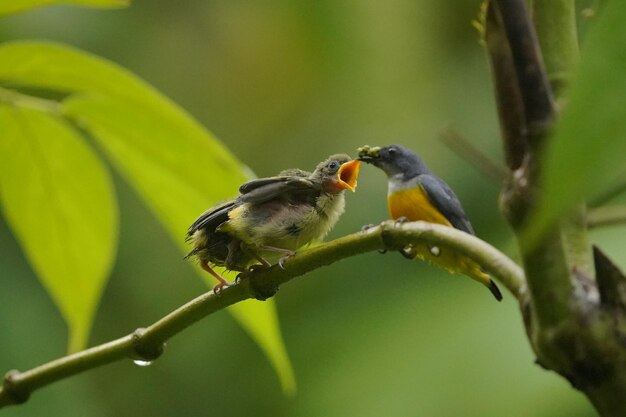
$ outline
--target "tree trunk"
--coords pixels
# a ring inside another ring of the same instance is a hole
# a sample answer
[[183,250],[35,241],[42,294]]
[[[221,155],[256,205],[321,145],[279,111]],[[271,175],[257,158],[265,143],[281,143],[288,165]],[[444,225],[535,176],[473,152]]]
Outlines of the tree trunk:
[[539,184],[543,149],[550,138],[549,133],[558,117],[554,102],[560,100],[564,84],[578,58],[574,0],[534,0],[531,19],[524,0],[490,0],[483,20],[486,45],[491,66],[509,177],[502,193],[502,209],[518,238],[527,284],[520,303],[528,338],[537,357],[537,363],[546,369],[557,372],[588,397],[601,416],[611,417],[626,416],[626,278],[599,249],[591,247],[587,235],[586,214],[584,205],[575,208],[536,243],[524,238],[525,227],[541,195]]

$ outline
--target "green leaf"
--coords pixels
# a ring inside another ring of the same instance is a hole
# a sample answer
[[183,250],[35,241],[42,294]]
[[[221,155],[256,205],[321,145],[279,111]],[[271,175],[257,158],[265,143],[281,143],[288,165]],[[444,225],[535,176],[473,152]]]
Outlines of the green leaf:
[[606,3],[590,29],[582,52],[582,58],[571,85],[568,102],[554,136],[550,138],[545,158],[543,198],[528,236],[537,235],[573,205],[595,197],[615,185],[615,181],[625,181],[626,167],[625,161],[626,149],[626,118],[624,114],[624,98],[626,94],[626,23],[626,2],[612,1]]
[[[186,230],[199,214],[216,203],[237,194],[238,186],[248,178],[249,169],[243,165],[203,127],[183,110],[133,74],[108,61],[75,49],[57,44],[38,42],[12,42],[0,45],[0,82],[11,85],[33,87],[78,94],[71,95],[64,103],[66,114],[74,119],[93,135],[113,164],[136,190],[154,212],[184,254],[190,249],[183,241]],[[255,304],[244,313],[236,313],[234,317],[268,355],[284,387],[289,387],[293,372],[279,332],[265,334],[264,329],[278,321],[274,301],[270,301]],[[207,274],[196,267],[203,278]]]
[[0,16],[14,14],[26,11],[34,8],[52,5],[73,5],[89,7],[104,8],[119,8],[128,6],[130,0],[3,0],[0,4]]
[[[75,119],[86,129],[90,131],[112,161],[156,212],[158,216],[185,252],[190,248],[183,243],[183,233],[196,216],[216,202],[232,196],[241,182],[245,180],[242,169],[232,170],[233,163],[224,159],[223,151],[216,142],[208,139],[205,133],[192,129],[176,117],[170,117],[165,113],[125,101],[104,96],[77,95],[63,102],[66,114]],[[275,305],[272,300],[263,303],[252,300],[230,307],[229,311],[265,352],[279,376],[285,393],[292,393],[295,388],[293,373],[279,330]],[[195,268],[211,287],[215,284],[202,269]]]
[[[252,337],[259,345],[267,357],[279,376],[282,389],[285,394],[291,396],[295,395],[296,389],[296,382],[294,372],[287,352],[284,345],[277,315],[273,311],[275,307],[271,309],[259,309],[257,304],[272,301],[271,299],[266,301],[248,300],[235,304],[229,307],[229,311],[240,324]],[[210,280],[206,273],[202,273],[202,275],[209,285],[214,285]],[[225,278],[229,279],[234,274],[222,273]]]
[[59,308],[69,327],[69,351],[75,351],[85,347],[94,314],[114,258],[118,234],[118,216],[115,195],[110,176],[104,165],[74,129],[58,117],[32,109],[14,108],[4,105],[0,109],[1,154],[0,161],[0,199],[7,220],[37,275]]
[[[294,395],[296,390],[296,384],[293,370],[283,343],[278,320],[276,315],[271,313],[267,310],[260,310],[255,306],[261,301],[253,300],[248,300],[233,305],[230,310],[233,315],[241,324],[257,341],[270,360],[273,366],[281,376],[281,385],[285,393],[289,395]],[[264,314],[259,318],[258,314]]]
[[[127,70],[96,56],[65,45],[50,42],[28,41],[14,41],[0,44],[0,81],[6,84],[39,88],[65,92],[84,92],[97,93],[137,101],[150,106],[168,111],[177,106],[163,96],[155,89]],[[184,117],[191,120],[181,109],[176,108],[176,117]]]

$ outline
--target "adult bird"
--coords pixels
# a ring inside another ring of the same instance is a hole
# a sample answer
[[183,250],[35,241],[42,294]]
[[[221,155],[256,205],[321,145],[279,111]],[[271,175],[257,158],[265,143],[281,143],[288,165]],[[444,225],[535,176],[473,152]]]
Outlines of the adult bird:
[[[359,159],[383,170],[388,178],[388,208],[391,218],[413,221],[423,221],[445,225],[475,235],[474,229],[468,219],[458,198],[449,186],[440,178],[432,174],[423,161],[416,153],[400,145],[392,145],[384,147],[372,147],[366,146],[359,148]],[[419,244],[410,246],[401,251],[404,255],[428,260],[452,273],[462,273],[486,286],[499,302],[502,298],[501,293],[494,281],[485,272],[480,265],[466,256],[447,249],[443,250],[438,247]]]
[[252,180],[240,186],[238,197],[218,205],[204,212],[188,229],[187,240],[191,241],[193,248],[186,257],[196,257],[201,267],[220,282],[213,289],[218,290],[229,283],[213,267],[218,266],[230,270],[245,272],[254,261],[268,268],[271,264],[266,258],[273,255],[280,255],[279,264],[298,249],[316,240],[321,239],[330,231],[344,211],[345,203],[344,190],[355,191],[360,163],[345,154],[336,154],[318,164],[313,173],[297,169],[283,170],[278,176]]

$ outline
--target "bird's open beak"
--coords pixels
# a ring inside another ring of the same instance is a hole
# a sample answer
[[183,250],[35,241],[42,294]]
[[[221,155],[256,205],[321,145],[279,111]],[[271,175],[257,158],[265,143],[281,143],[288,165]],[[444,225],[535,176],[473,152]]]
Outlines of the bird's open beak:
[[358,159],[364,162],[371,163],[378,159],[380,150],[381,148],[377,146],[373,147],[366,145],[357,149],[358,153]]
[[360,160],[355,159],[355,160],[350,161],[343,164],[340,167],[337,174],[337,183],[340,189],[348,189],[353,192],[355,191],[357,184],[357,180],[359,172],[360,166]]

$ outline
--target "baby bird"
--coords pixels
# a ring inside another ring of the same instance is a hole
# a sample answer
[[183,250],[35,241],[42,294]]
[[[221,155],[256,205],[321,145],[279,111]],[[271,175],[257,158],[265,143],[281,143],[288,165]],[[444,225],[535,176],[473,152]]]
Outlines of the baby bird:
[[360,160],[352,160],[347,154],[337,154],[318,164],[312,173],[297,169],[283,170],[278,176],[252,180],[240,186],[240,195],[236,198],[218,205],[204,212],[188,229],[187,236],[193,247],[186,257],[195,257],[203,269],[220,281],[214,288],[215,292],[230,283],[212,268],[219,265],[229,270],[244,272],[255,261],[266,267],[272,265],[265,257],[274,254],[282,255],[279,261],[280,266],[285,258],[294,254],[296,250],[316,240],[322,239],[334,226],[343,212],[345,207],[344,190],[356,191]]

